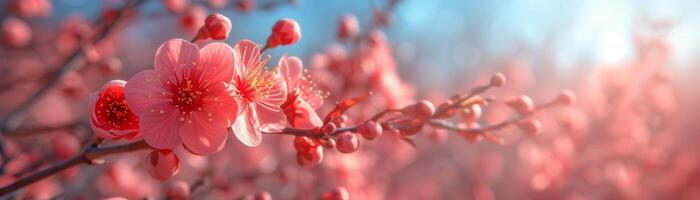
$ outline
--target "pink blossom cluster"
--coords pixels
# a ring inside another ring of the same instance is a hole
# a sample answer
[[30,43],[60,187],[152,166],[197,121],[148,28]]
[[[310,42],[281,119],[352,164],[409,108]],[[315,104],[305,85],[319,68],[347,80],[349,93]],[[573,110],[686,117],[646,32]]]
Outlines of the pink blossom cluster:
[[[312,199],[335,200],[362,199],[698,199],[700,195],[700,161],[696,119],[700,110],[695,68],[673,69],[676,51],[668,36],[673,22],[644,22],[631,38],[635,48],[631,58],[617,64],[576,61],[573,73],[554,59],[559,50],[542,47],[517,47],[506,55],[482,55],[473,63],[478,69],[466,67],[450,68],[449,75],[436,77],[440,67],[418,62],[419,58],[438,63],[421,44],[409,44],[394,37],[406,21],[394,11],[401,5],[400,0],[372,1],[370,15],[336,13],[332,26],[324,32],[332,42],[325,46],[303,46],[317,41],[304,18],[284,18],[268,22],[238,23],[275,9],[306,2],[292,1],[216,0],[108,1],[94,19],[74,14],[53,22],[55,0],[9,0],[0,21],[0,199]],[[147,35],[133,30],[151,22],[163,27],[150,28]],[[252,28],[270,33],[241,39]]]

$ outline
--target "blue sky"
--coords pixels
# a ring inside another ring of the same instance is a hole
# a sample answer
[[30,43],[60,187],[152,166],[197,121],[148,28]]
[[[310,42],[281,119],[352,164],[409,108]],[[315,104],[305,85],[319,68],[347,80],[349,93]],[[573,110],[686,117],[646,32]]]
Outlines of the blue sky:
[[[596,63],[613,64],[623,62],[633,56],[632,35],[643,19],[672,20],[675,25],[668,36],[674,49],[673,65],[681,68],[694,61],[698,51],[698,37],[700,30],[700,1],[686,0],[588,0],[584,1],[555,0],[403,0],[395,14],[395,25],[385,31],[392,43],[396,46],[400,63],[449,70],[454,67],[474,67],[483,57],[496,57],[512,53],[522,45],[532,49],[540,49],[546,46],[556,52],[556,60],[563,69],[583,60],[587,60]],[[336,23],[339,17],[346,13],[355,14],[366,27],[371,20],[370,0],[303,0],[296,6],[286,5],[274,10],[244,14],[228,9],[221,12],[232,19],[234,28],[229,43],[245,38],[255,41],[263,42],[271,26],[277,19],[288,17],[296,19],[302,27],[303,36],[298,45],[271,50],[274,57],[286,52],[306,59],[312,53],[323,49],[334,40]],[[147,38],[135,39],[132,43],[152,42],[152,48],[169,37],[190,37],[177,30],[175,18],[142,22],[133,26],[128,34]],[[55,0],[57,19],[64,18],[70,12],[79,12],[87,16],[94,16],[106,1],[76,0]],[[151,0],[143,9],[147,12],[163,12],[159,0]],[[385,0],[371,0],[377,5],[382,5]]]

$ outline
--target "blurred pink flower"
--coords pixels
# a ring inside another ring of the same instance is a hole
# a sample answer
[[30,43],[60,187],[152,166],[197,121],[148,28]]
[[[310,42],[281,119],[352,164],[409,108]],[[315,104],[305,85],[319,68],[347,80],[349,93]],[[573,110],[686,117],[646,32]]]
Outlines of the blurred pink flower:
[[11,0],[9,3],[10,10],[14,14],[25,18],[42,17],[46,17],[50,15],[52,11],[52,4],[50,0]]
[[125,138],[129,139],[133,139],[140,136],[139,123],[139,117],[132,112],[127,104],[125,97],[124,88],[127,82],[120,80],[114,80],[107,83],[97,92],[92,95],[91,94],[89,111],[90,115],[90,123],[95,134],[99,137],[112,140]]
[[320,127],[322,122],[315,110],[322,106],[324,99],[323,93],[315,88],[315,84],[307,77],[303,76],[303,63],[298,57],[289,57],[285,56],[279,61],[280,70],[280,74],[286,82],[288,94],[286,102],[280,107],[283,109],[289,123],[292,127],[309,128]]
[[235,45],[235,70],[232,84],[233,90],[233,96],[235,96],[240,107],[239,114],[231,128],[238,139],[244,144],[250,146],[258,146],[261,142],[261,131],[271,131],[280,130],[284,128],[286,124],[286,119],[284,114],[280,108],[280,105],[285,102],[287,94],[287,86],[283,79],[276,70],[266,70],[264,66],[269,58],[262,60],[259,47],[256,43],[248,40],[244,40]]
[[0,35],[2,38],[2,42],[6,45],[13,48],[21,48],[25,47],[30,44],[33,36],[32,31],[28,24],[24,21],[13,17],[9,17],[3,21],[1,30]]
[[183,143],[187,149],[196,154],[203,155],[215,153],[222,149],[227,135],[227,130],[235,116],[237,109],[234,99],[227,91],[224,81],[230,81],[233,74],[234,58],[233,50],[227,45],[223,43],[211,43],[200,50],[196,45],[181,39],[173,39],[162,44],[156,52],[154,70],[145,70],[134,75],[124,88],[128,104],[134,112],[140,116],[141,120],[140,124],[144,139],[150,145],[159,149],[171,149]]

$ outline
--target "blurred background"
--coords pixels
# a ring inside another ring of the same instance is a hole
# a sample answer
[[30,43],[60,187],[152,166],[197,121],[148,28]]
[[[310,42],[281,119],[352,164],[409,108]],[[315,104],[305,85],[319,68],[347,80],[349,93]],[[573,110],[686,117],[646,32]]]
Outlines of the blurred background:
[[[416,138],[417,149],[387,133],[376,141],[363,141],[359,152],[348,154],[327,151],[322,165],[305,169],[296,165],[291,138],[266,136],[261,148],[248,148],[230,139],[224,152],[208,157],[194,156],[181,149],[177,152],[183,163],[179,174],[163,184],[143,175],[144,154],[123,155],[109,159],[106,165],[73,168],[60,176],[37,183],[16,197],[26,199],[46,199],[58,196],[70,199],[91,199],[120,196],[132,199],[145,197],[164,198],[174,181],[196,182],[206,180],[201,190],[193,192],[193,199],[232,199],[266,190],[276,199],[315,199],[323,192],[338,186],[346,187],[355,199],[700,199],[700,141],[696,119],[700,116],[700,94],[697,89],[700,57],[700,0],[590,0],[586,1],[548,0],[398,0],[231,0],[213,1],[193,0],[179,12],[170,11],[162,0],[147,0],[104,41],[85,51],[85,67],[63,75],[42,98],[31,97],[51,77],[44,74],[55,69],[76,45],[66,34],[79,29],[70,24],[85,24],[124,4],[119,0],[51,0],[49,11],[39,9],[32,15],[15,11],[10,5],[19,0],[1,0],[0,5],[4,45],[0,52],[0,114],[4,122],[30,99],[39,99],[26,108],[26,115],[15,131],[5,131],[5,149],[13,159],[0,182],[4,184],[61,158],[51,156],[62,149],[78,148],[90,138],[90,128],[75,126],[86,121],[87,97],[110,79],[127,79],[138,71],[152,68],[155,51],[163,42],[173,38],[191,39],[199,26],[184,24],[184,18],[218,12],[231,19],[233,29],[225,42],[232,45],[245,38],[264,45],[273,24],[281,18],[294,18],[301,27],[302,37],[296,44],[268,50],[273,66],[282,55],[299,56],[322,91],[331,92],[318,115],[328,112],[336,102],[369,90],[380,93],[348,113],[350,121],[364,119],[383,108],[399,107],[425,98],[437,104],[488,81],[492,73],[503,72],[509,80],[507,85],[489,92],[486,96],[495,96],[497,102],[484,108],[478,124],[494,124],[516,114],[498,101],[528,95],[538,104],[553,100],[563,88],[576,92],[577,102],[572,106],[549,109],[533,116],[542,123],[543,133],[535,136],[524,134],[516,126],[497,131],[502,145],[487,141],[477,142],[454,133],[425,127]],[[359,21],[359,43],[338,40],[338,29],[341,18],[349,13]],[[31,40],[23,44],[13,43],[25,33],[7,20],[20,19],[32,32]],[[69,148],[51,142],[69,140]],[[248,7],[240,2],[254,2],[258,6]]]

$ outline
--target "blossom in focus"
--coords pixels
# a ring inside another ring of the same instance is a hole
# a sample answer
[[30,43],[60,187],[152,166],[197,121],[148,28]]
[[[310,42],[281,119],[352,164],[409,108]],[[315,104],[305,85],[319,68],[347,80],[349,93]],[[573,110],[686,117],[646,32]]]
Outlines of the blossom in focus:
[[89,111],[90,115],[90,123],[94,133],[99,137],[106,139],[120,139],[124,138],[129,139],[133,139],[140,136],[139,117],[132,112],[126,101],[124,89],[126,82],[121,80],[114,80],[107,83],[97,92],[92,95],[91,94]]
[[233,98],[228,93],[224,82],[232,79],[234,62],[233,50],[225,43],[212,43],[200,49],[196,45],[181,39],[174,39],[166,42],[159,47],[156,53],[154,66],[154,70],[145,70],[134,75],[124,88],[128,105],[141,119],[140,125],[145,141],[154,148],[161,149],[173,149],[182,143],[192,153],[203,155],[214,153],[222,149],[226,139],[227,128],[235,117],[237,106]]
[[286,55],[280,59],[279,65],[280,74],[286,82],[288,94],[285,103],[281,105],[289,123],[292,127],[309,128],[320,127],[322,122],[315,110],[319,108],[323,103],[325,97],[315,86],[308,76],[304,76],[303,71],[303,63],[298,57],[287,57]]
[[285,102],[287,94],[287,86],[277,70],[267,70],[264,65],[270,58],[262,60],[259,47],[256,43],[248,40],[242,40],[234,47],[235,51],[235,65],[234,76],[231,83],[232,93],[239,105],[239,113],[240,113],[231,127],[236,137],[244,144],[250,146],[258,146],[261,142],[261,131],[267,132],[281,130],[286,126],[286,118],[280,107]]

